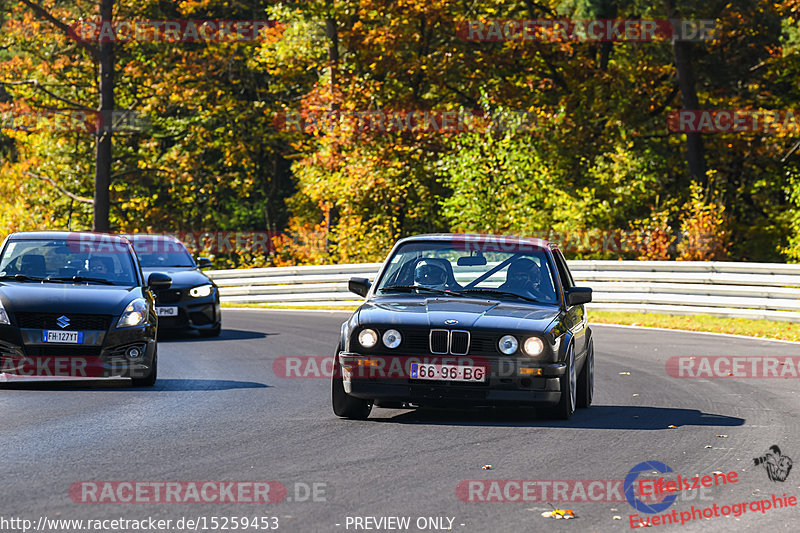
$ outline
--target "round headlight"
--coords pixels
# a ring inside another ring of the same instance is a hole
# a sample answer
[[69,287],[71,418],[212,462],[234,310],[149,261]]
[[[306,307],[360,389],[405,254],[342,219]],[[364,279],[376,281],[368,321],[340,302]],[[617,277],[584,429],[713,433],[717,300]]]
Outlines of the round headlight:
[[392,329],[386,331],[383,335],[383,341],[384,345],[388,348],[395,348],[400,345],[402,339],[399,331]]
[[505,335],[500,339],[499,344],[499,348],[502,353],[506,355],[510,355],[516,352],[519,344],[517,340],[514,336],[510,335]]
[[378,340],[378,336],[377,332],[371,329],[364,329],[359,333],[358,338],[359,342],[363,347],[368,348],[372,348],[376,344]]
[[542,341],[539,337],[534,336],[526,339],[524,343],[523,348],[526,354],[530,356],[537,356],[541,354],[544,349],[544,345]]

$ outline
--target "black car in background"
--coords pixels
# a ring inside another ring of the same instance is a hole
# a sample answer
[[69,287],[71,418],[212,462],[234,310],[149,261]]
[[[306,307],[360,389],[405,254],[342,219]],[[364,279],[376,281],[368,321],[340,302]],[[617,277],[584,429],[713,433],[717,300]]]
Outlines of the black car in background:
[[577,407],[587,407],[592,403],[594,375],[594,354],[592,337],[583,304],[591,302],[591,288],[576,287],[563,256],[555,245],[538,239],[484,235],[439,234],[410,237],[397,241],[373,284],[362,278],[350,279],[349,288],[367,300],[342,326],[339,343],[334,354],[332,385],[333,413],[344,418],[367,419],[373,404],[386,408],[402,408],[426,406],[466,407],[479,406],[538,407],[556,418],[569,419]]
[[52,379],[129,377],[135,386],[152,386],[157,378],[157,320],[153,292],[170,287],[171,279],[162,273],[152,273],[145,278],[129,241],[114,235],[74,232],[25,232],[11,234],[4,241],[0,250],[0,376],[4,382],[19,379]]
[[179,332],[196,331],[202,336],[211,337],[218,336],[221,331],[221,312],[219,290],[212,280],[199,269],[213,266],[208,258],[201,257],[195,261],[184,244],[176,238],[168,235],[146,234],[125,235],[133,245],[144,273],[161,272],[168,274],[172,280],[171,286],[167,289],[155,291],[156,305],[160,330]]

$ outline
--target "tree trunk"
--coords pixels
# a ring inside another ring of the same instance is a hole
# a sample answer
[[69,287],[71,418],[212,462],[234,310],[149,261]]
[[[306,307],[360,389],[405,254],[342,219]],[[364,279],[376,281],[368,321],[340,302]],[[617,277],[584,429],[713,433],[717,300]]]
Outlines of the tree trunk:
[[[693,43],[675,39],[673,43],[673,51],[680,93],[684,110],[699,110],[699,103],[696,88],[696,82],[692,62],[693,56],[692,51]],[[686,132],[686,139],[687,160],[690,176],[705,188],[706,182],[706,166],[703,143],[702,134],[697,132]],[[667,0],[667,15],[669,19],[675,19],[675,9],[673,0]]]
[[[112,141],[114,98],[114,41],[110,39],[99,43],[99,72],[100,112],[97,124],[96,139],[96,165],[93,207],[94,211],[93,231],[106,232],[110,230],[109,216],[110,206],[110,184],[112,153]],[[101,23],[111,23],[114,0],[100,0],[100,13]]]

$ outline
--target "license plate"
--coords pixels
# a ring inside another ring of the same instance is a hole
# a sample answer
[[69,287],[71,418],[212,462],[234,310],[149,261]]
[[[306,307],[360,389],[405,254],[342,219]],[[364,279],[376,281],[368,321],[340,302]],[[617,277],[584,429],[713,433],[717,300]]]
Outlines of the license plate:
[[174,306],[170,307],[156,307],[156,316],[178,316],[178,308]]
[[83,342],[83,332],[75,331],[43,330],[42,341],[49,343],[71,343],[78,344]]
[[411,363],[411,379],[418,379],[448,381],[475,382],[482,382],[486,381],[487,368],[480,366],[466,366],[442,364],[433,364]]

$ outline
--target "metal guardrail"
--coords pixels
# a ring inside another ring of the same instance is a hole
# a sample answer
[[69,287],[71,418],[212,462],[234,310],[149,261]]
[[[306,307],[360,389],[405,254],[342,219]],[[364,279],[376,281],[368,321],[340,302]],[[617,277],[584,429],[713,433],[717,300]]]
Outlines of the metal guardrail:
[[[692,315],[698,314],[800,322],[800,265],[731,262],[629,261],[569,261],[576,283],[593,288],[593,301],[588,309]],[[222,302],[268,303],[297,306],[357,306],[364,300],[347,290],[347,281],[352,275],[374,279],[382,263],[289,267],[207,271],[221,289]]]

